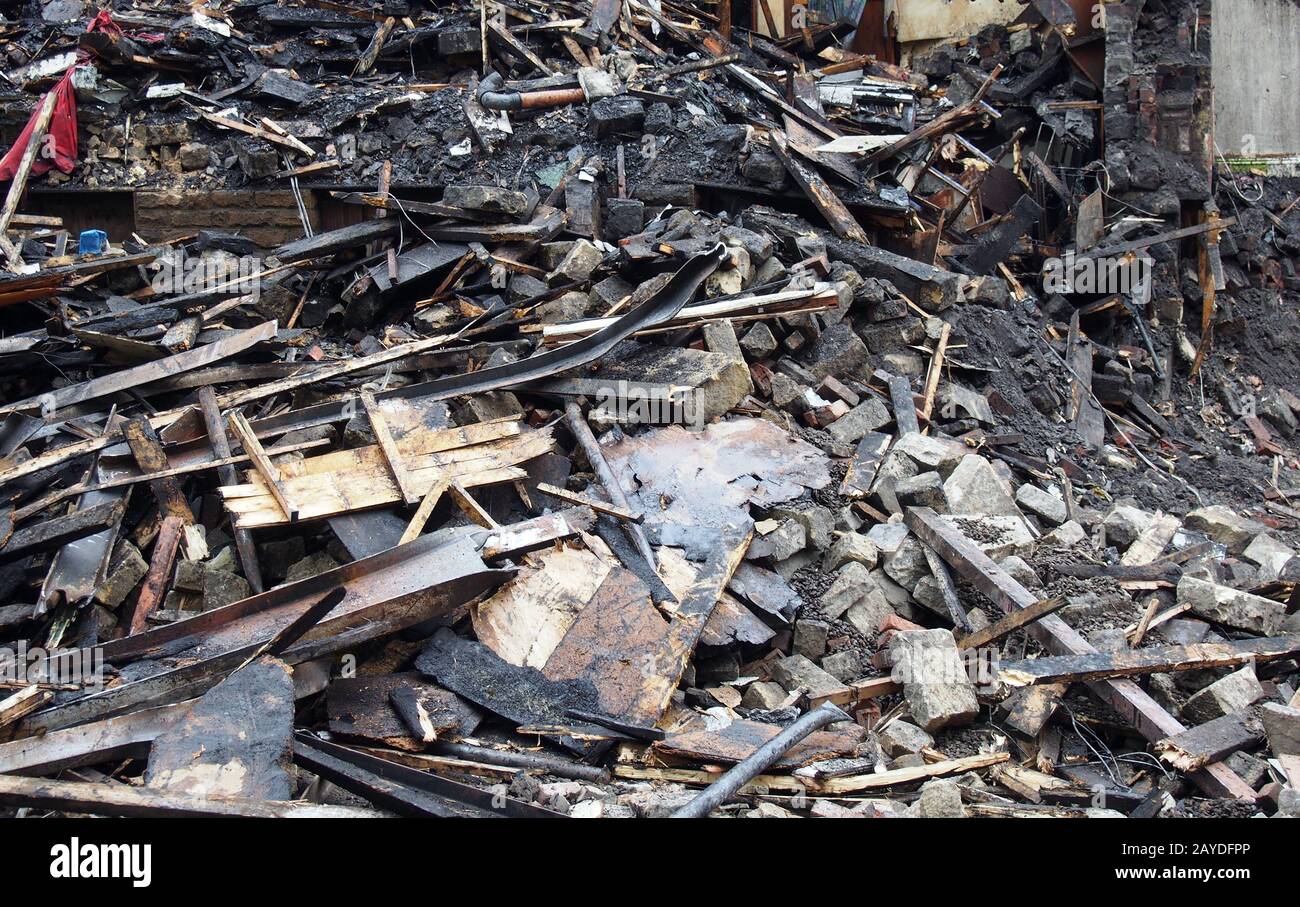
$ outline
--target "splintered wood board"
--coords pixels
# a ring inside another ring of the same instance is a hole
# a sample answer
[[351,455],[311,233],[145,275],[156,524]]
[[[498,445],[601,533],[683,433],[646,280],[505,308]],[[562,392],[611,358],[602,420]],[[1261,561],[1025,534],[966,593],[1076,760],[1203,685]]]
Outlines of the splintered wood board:
[[[417,425],[405,430],[399,421],[393,419],[392,426],[395,433],[401,435],[395,439],[397,450],[403,461],[425,455],[471,447],[521,435],[523,430],[519,422],[513,419],[480,423],[452,429],[432,430]],[[285,477],[340,472],[374,465],[383,465],[382,455],[376,444],[363,447],[330,452],[296,461],[287,461],[277,464]]]
[[470,610],[476,637],[508,663],[541,670],[581,612],[591,600],[612,567],[592,552],[576,548],[547,549],[532,556],[537,564],[525,566],[518,575],[492,596]]
[[[374,445],[281,465],[281,487],[296,506],[300,522],[400,502],[403,498],[378,448]],[[551,451],[554,446],[550,431],[536,431],[469,446],[404,457],[403,463],[415,492],[422,496],[439,479],[455,480],[466,488],[522,480],[528,476],[518,464]],[[286,519],[260,476],[250,473],[248,484],[222,487],[220,492],[237,528],[246,529],[286,524]]]
[[[710,762],[730,764],[742,761],[779,733],[781,729],[774,725],[744,720],[738,720],[717,731],[694,729],[670,735],[651,746],[656,753],[684,758],[694,762]],[[861,739],[859,734],[825,731],[816,731],[782,755],[772,767],[777,770],[798,768],[809,763],[852,753]]]

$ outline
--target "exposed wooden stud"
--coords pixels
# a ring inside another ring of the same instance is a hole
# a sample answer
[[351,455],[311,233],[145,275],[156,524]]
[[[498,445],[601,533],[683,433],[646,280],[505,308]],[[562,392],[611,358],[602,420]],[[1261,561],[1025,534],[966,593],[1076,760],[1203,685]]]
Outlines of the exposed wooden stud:
[[[215,391],[209,385],[199,388],[199,402],[214,455],[221,459],[231,458],[231,450],[220,411]],[[236,549],[244,574],[254,593],[261,593],[265,588],[255,547],[250,533],[246,530],[235,527],[233,531]],[[233,465],[219,466],[219,476],[222,484],[235,484],[238,477]]]
[[281,486],[279,470],[270,461],[258,439],[242,414],[232,410],[229,416],[230,426],[251,459],[257,473],[289,522],[297,522],[298,510],[289,500]]
[[448,489],[455,503],[472,522],[489,529],[497,529],[501,526],[473,499],[465,488],[459,481],[451,480],[448,484]]
[[362,390],[360,397],[368,418],[378,447],[405,503],[409,505],[420,501],[420,495],[413,485],[410,477],[402,463],[402,458],[387,421],[372,393]]
[[638,524],[644,522],[644,514],[581,494],[546,483],[538,483],[536,487],[537,491],[577,505],[586,506],[599,513],[607,515],[626,522]]

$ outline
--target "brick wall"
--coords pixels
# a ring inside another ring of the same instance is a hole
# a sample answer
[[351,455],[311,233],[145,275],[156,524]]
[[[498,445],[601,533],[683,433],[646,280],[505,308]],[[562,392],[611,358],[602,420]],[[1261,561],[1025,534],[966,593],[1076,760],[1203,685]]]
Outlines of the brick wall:
[[[304,235],[293,193],[287,190],[204,190],[190,191],[170,190],[166,191],[140,191],[136,193],[135,210],[136,231],[147,241],[160,241],[206,229],[240,234],[268,250]],[[320,218],[313,192],[304,192],[303,196],[314,230],[319,228]]]

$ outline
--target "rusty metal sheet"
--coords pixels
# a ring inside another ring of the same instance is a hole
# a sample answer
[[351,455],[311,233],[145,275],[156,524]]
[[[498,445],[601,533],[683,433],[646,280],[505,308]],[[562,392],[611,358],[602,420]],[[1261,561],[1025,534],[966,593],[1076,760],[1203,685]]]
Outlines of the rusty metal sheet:
[[95,693],[27,718],[21,728],[27,734],[62,727],[204,691],[319,600],[321,595],[341,586],[347,591],[344,599],[330,614],[281,657],[290,664],[314,659],[444,614],[506,580],[512,571],[487,568],[478,554],[478,541],[467,535],[446,544],[429,535],[410,543],[292,584],[288,584],[176,623],[109,643],[102,648],[104,660],[119,663],[145,658],[158,659],[173,670]]
[[66,407],[105,397],[156,380],[214,363],[243,351],[260,342],[273,338],[276,333],[277,323],[273,320],[251,328],[236,332],[218,341],[162,359],[112,373],[83,383],[55,389],[48,393],[0,407],[0,413],[21,412],[34,412],[49,416]]

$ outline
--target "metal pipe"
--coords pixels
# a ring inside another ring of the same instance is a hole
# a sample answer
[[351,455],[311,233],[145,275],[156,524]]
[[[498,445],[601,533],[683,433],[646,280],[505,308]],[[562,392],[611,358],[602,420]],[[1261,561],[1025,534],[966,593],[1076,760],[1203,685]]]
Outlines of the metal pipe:
[[523,93],[516,90],[505,90],[505,81],[500,73],[493,72],[480,82],[475,94],[476,99],[480,105],[489,110],[509,110],[534,109],[558,106],[587,101],[583,88],[554,89]]
[[557,776],[600,783],[609,782],[610,774],[604,767],[590,765],[551,755],[509,751],[454,742],[438,741],[430,746],[432,752],[476,762],[515,768],[540,770]]
[[533,109],[560,106],[586,101],[586,95],[582,88],[573,88],[571,89],[557,89],[525,93],[521,94],[521,105],[523,109]]
[[734,796],[744,785],[755,778],[811,733],[835,721],[851,720],[850,716],[832,703],[828,702],[803,716],[722,775],[715,783],[703,791],[693,800],[673,813],[671,818],[703,818]]
[[[566,422],[614,505],[625,510],[633,509],[596,439],[575,401],[569,401],[565,409]],[[652,549],[641,525],[632,523],[620,522],[623,528],[648,564],[652,572],[659,574]]]

